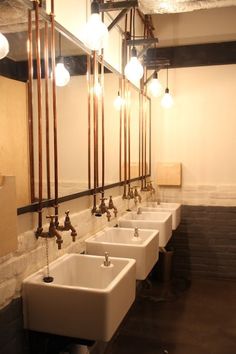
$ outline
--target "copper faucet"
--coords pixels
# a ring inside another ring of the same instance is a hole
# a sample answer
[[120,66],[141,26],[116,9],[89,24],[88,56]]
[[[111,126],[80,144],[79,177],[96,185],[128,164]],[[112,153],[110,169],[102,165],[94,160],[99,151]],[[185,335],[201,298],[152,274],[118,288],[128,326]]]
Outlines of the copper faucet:
[[109,198],[108,209],[112,210],[113,208],[114,213],[114,215],[116,218],[118,211],[113,202],[112,197],[111,195]]
[[41,237],[46,238],[51,238],[56,237],[56,242],[58,246],[58,249],[61,249],[61,245],[63,242],[62,237],[58,231],[57,232],[56,226],[54,220],[59,216],[55,215],[47,215],[46,218],[49,219],[50,219],[49,229],[48,232],[43,232],[43,229],[37,230],[36,233],[35,232],[37,238]]
[[104,192],[101,192],[102,198],[100,199],[101,201],[100,205],[97,207],[94,206],[92,210],[92,214],[93,214],[97,217],[101,217],[102,215],[106,213],[106,215],[109,222],[111,218],[111,214],[109,210],[108,211],[109,207],[106,206],[105,201],[106,200],[108,199],[104,197]]
[[62,231],[67,231],[71,230],[72,241],[75,242],[75,238],[77,235],[77,233],[74,227],[72,226],[71,221],[69,215],[69,211],[68,209],[65,213],[66,217],[65,215],[64,225],[58,225],[57,224],[56,229]]
[[155,194],[155,189],[152,184],[152,181],[148,181],[150,182],[147,182],[147,191],[150,191],[152,193],[150,194]]
[[142,199],[141,195],[139,194],[137,189],[138,187],[139,186],[134,186],[134,193],[135,205],[137,202],[141,203]]

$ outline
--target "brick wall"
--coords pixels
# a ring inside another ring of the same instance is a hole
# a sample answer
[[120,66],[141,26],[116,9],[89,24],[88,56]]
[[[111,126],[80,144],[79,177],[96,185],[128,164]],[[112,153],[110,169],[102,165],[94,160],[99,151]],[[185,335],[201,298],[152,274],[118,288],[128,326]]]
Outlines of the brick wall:
[[169,245],[174,247],[173,268],[173,272],[175,276],[188,276],[186,277],[199,276],[221,278],[236,279],[236,207],[202,206],[188,206],[186,205],[182,207],[182,218],[181,223],[178,228],[174,233],[171,241]]

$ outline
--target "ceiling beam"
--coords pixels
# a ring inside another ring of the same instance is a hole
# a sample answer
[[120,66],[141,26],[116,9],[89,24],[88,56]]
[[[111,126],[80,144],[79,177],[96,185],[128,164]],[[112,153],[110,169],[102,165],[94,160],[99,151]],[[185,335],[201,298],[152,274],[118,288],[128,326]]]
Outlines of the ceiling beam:
[[108,3],[99,4],[99,8],[100,12],[115,11],[126,9],[129,9],[134,7],[138,7],[138,1],[136,0],[129,0],[128,1],[106,2]]

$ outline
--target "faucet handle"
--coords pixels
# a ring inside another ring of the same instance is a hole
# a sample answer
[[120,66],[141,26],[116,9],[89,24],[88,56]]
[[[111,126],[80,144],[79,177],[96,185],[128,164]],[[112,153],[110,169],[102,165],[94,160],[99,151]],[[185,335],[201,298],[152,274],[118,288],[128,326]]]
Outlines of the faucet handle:
[[68,218],[70,211],[70,210],[66,210],[68,211],[65,211],[65,214]]
[[58,216],[59,215],[57,215],[47,215],[46,218],[51,220],[50,221],[52,224],[53,222]]

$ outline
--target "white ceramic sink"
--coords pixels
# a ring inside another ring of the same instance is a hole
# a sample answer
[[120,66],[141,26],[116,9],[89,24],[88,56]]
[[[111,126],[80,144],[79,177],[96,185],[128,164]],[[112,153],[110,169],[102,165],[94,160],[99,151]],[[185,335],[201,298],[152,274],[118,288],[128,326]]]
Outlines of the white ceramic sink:
[[132,258],[136,260],[136,279],[142,280],[146,278],[157,261],[159,255],[158,236],[159,232],[156,230],[150,230],[138,229],[138,237],[134,237],[134,229],[108,227],[97,233],[85,241],[86,245],[86,254],[104,255],[106,251],[112,256]]
[[136,227],[146,229],[155,229],[159,230],[159,247],[165,247],[169,240],[172,234],[172,214],[169,212],[142,212],[139,214],[136,212],[128,212],[118,219],[118,225],[121,227],[132,228]]
[[110,258],[112,266],[106,267],[103,265],[104,257],[78,254],[67,254],[50,264],[50,275],[54,277],[53,283],[45,283],[43,279],[45,271],[41,270],[24,280],[23,285],[24,320],[25,328],[32,330],[66,336],[94,340],[109,341],[133,302],[135,298],[136,283],[135,276],[135,259]]
[[164,211],[171,212],[172,216],[172,228],[173,230],[177,229],[177,228],[180,223],[181,219],[181,204],[179,203],[166,203],[162,202],[158,204],[157,202],[145,202],[140,205],[141,211],[150,212],[155,212]]

